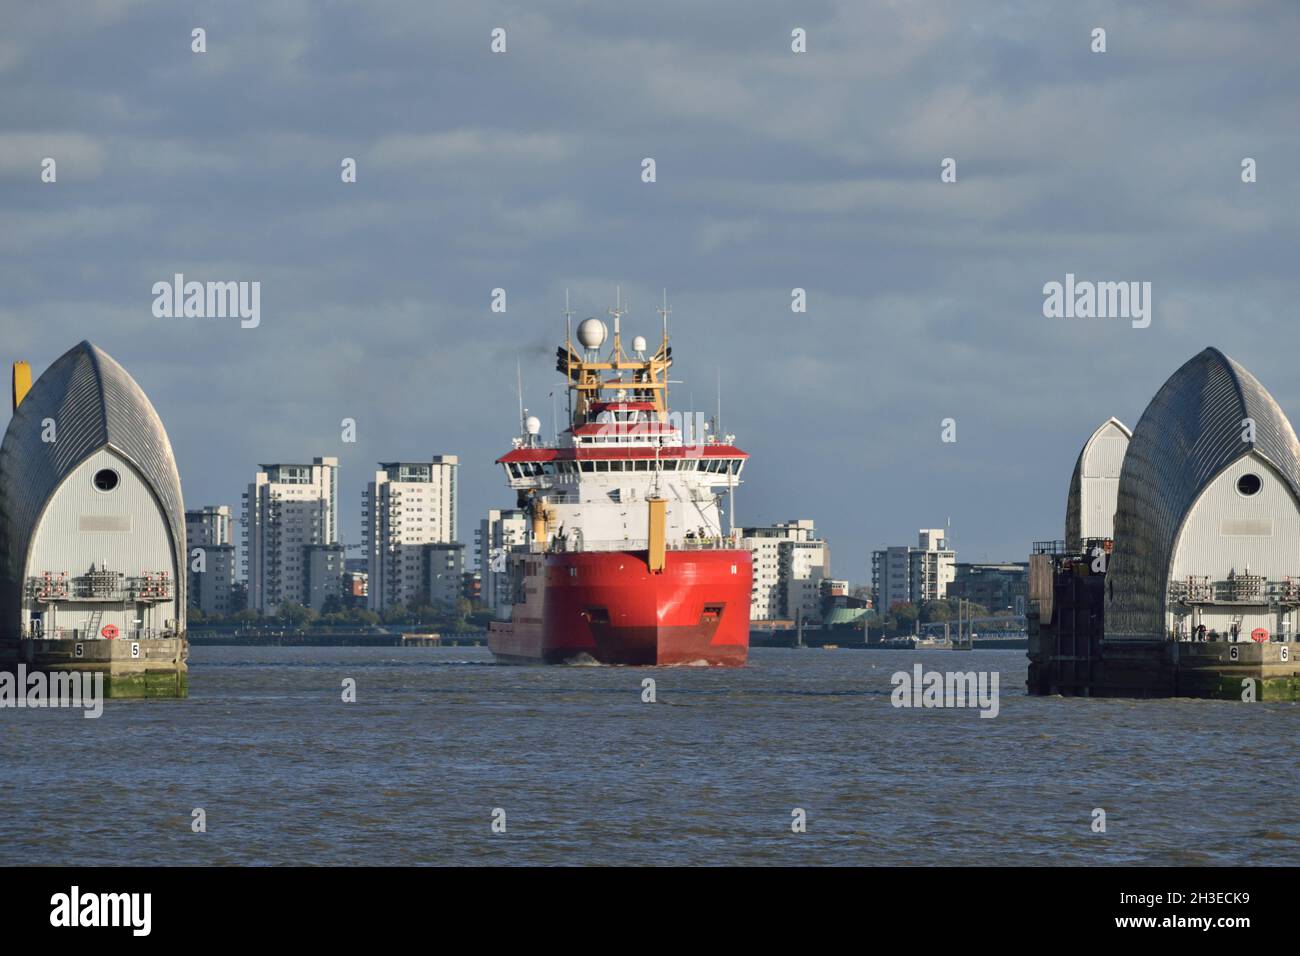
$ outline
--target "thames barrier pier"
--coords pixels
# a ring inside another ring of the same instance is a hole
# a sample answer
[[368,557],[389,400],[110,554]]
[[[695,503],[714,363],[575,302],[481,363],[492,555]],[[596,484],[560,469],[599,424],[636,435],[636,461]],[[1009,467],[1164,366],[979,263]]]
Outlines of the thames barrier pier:
[[1132,432],[1112,417],[1084,443],[1070,483],[1064,540],[1037,543],[1031,556],[1028,689],[1031,694],[1142,697],[1202,697],[1241,700],[1299,700],[1300,691],[1300,444],[1286,415],[1253,375],[1217,349],[1208,348],[1183,365],[1156,394]]
[[105,352],[84,341],[58,358],[33,385],[26,362],[14,364],[13,415],[0,446],[0,670],[14,671],[20,662],[30,671],[103,672],[106,697],[186,697],[188,692],[184,510],[179,476],[168,437],[156,411],[133,378]]

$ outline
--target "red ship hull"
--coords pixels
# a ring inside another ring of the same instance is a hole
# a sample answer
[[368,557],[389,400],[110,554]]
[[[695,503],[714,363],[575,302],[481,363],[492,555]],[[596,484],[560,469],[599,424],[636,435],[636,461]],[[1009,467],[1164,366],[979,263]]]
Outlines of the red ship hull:
[[646,551],[623,551],[537,554],[523,555],[522,590],[510,621],[491,624],[488,646],[499,660],[514,663],[558,663],[592,661],[605,664],[741,666],[747,661],[753,560],[748,550],[668,550],[663,572],[650,573]]

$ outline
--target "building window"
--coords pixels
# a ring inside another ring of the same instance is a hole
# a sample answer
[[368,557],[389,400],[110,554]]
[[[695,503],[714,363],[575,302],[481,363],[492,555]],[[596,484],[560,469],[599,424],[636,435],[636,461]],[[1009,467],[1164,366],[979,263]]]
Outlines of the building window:
[[1236,484],[1237,491],[1242,495],[1247,497],[1255,495],[1261,490],[1262,482],[1258,475],[1251,473],[1246,473],[1239,477]]
[[95,488],[102,492],[109,492],[115,489],[119,483],[119,476],[117,472],[111,469],[101,469],[95,473],[92,480]]

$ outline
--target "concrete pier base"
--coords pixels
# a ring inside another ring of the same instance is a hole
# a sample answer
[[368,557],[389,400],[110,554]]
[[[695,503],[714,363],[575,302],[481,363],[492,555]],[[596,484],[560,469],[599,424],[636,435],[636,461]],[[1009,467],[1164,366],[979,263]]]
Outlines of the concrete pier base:
[[188,696],[188,641],[184,638],[147,639],[133,640],[125,637],[114,640],[22,640],[0,639],[0,670],[14,671],[19,663],[24,664],[28,672],[102,672],[104,676],[104,693],[107,698],[184,698]]
[[1029,619],[1029,673],[1027,688],[1029,694],[1136,698],[1183,697],[1233,700],[1300,701],[1300,643],[1133,641],[1108,640],[1088,628],[1073,631],[1071,619],[1059,614],[1052,625],[1043,625],[1032,612]]

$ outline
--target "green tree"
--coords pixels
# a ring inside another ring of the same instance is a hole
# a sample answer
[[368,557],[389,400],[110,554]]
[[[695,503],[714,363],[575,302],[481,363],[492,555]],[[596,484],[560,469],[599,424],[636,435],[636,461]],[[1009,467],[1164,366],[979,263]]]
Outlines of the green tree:
[[955,609],[951,603],[946,601],[923,601],[919,609],[919,619],[922,624],[935,623],[940,623],[951,620],[955,617]]
[[311,622],[317,615],[315,611],[300,604],[292,602],[285,602],[279,607],[279,618],[284,624],[291,627],[301,627]]
[[384,624],[395,624],[397,625],[409,623],[411,616],[409,611],[404,604],[398,603],[391,606],[383,612],[382,619]]
[[890,629],[893,634],[903,634],[912,632],[919,617],[919,610],[915,605],[909,602],[897,602],[890,607],[890,616],[893,625]]
[[381,618],[379,614],[366,608],[354,607],[347,610],[347,616],[349,623],[356,625],[371,626],[377,625],[381,623]]

